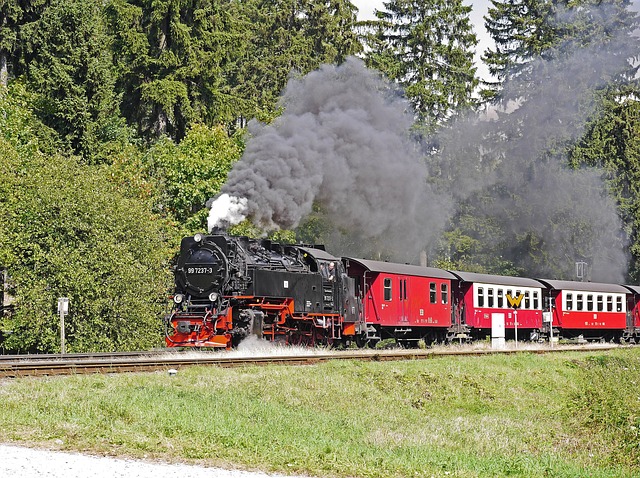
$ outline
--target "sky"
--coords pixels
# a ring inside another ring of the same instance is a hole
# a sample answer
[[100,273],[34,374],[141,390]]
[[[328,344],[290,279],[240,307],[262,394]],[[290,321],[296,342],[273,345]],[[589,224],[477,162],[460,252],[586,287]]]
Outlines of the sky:
[[[484,27],[484,22],[483,17],[486,13],[490,4],[490,0],[465,0],[464,3],[472,6],[473,9],[470,18],[474,26],[474,30],[479,40],[475,57],[475,62],[478,69],[478,76],[483,79],[489,79],[488,69],[482,65],[480,58],[482,54],[491,44],[491,39]],[[374,10],[379,9],[383,9],[383,0],[350,0],[359,10],[358,18],[361,20],[374,19]]]

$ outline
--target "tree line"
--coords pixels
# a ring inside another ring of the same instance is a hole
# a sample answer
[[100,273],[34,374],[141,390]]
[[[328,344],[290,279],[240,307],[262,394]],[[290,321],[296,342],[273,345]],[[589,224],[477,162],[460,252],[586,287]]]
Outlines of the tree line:
[[[70,351],[145,349],[162,344],[161,321],[172,279],[170,270],[181,236],[206,229],[206,201],[217,194],[233,164],[243,155],[248,121],[270,122],[282,112],[279,97],[291,76],[302,76],[324,64],[340,64],[355,54],[402,89],[413,110],[415,125],[411,133],[424,149],[435,186],[455,190],[472,171],[462,158],[484,158],[470,168],[506,175],[505,158],[518,154],[515,138],[535,138],[535,152],[526,174],[536,179],[551,157],[561,158],[565,167],[595,171],[605,179],[625,233],[619,242],[631,261],[625,281],[640,281],[640,204],[636,190],[640,185],[640,139],[637,66],[640,55],[637,18],[630,1],[493,0],[484,22],[495,44],[481,56],[492,75],[491,82],[479,80],[473,60],[478,41],[470,20],[471,7],[458,0],[388,0],[373,21],[358,22],[356,7],[348,0],[7,0],[0,3],[0,264],[5,272],[5,312],[0,323],[0,348],[5,352],[58,351],[57,297],[71,297],[66,340]],[[503,179],[459,197],[459,205],[440,242],[429,251],[436,265],[492,273],[568,275],[566,266],[540,270],[542,263],[573,262],[573,257],[544,255],[544,238],[537,230],[513,229],[508,213],[497,218],[486,211],[504,196],[525,203],[530,199]],[[576,77],[538,92],[539,78],[550,77],[548,60],[560,60],[586,48],[624,60],[611,64],[605,82],[594,85],[582,103],[550,134],[533,131],[537,122],[548,121],[534,108],[519,108],[515,116],[506,113],[529,98],[572,89]],[[319,242],[330,227],[312,218],[297,230],[279,232],[281,238]],[[490,111],[499,111],[498,128],[484,128],[478,118]],[[594,233],[578,219],[570,224],[575,238]],[[480,124],[473,135],[462,135],[461,124]],[[551,224],[566,224],[565,211],[558,211]],[[487,136],[503,144],[487,153]],[[239,231],[257,233],[250,224],[242,224]],[[623,52],[615,46],[622,36]],[[470,140],[483,133],[483,142]],[[581,128],[564,127],[579,122]]]

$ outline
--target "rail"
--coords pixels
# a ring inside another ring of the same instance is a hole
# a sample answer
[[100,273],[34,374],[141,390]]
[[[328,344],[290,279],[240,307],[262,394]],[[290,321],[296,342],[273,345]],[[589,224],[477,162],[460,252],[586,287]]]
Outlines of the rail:
[[236,356],[226,353],[216,353],[206,352],[196,356],[191,352],[162,351],[106,354],[71,354],[0,356],[0,377],[11,378],[31,376],[45,376],[100,373],[141,372],[176,370],[186,367],[201,365],[224,367],[235,367],[255,365],[311,365],[327,361],[344,360],[373,361],[421,360],[452,356],[476,356],[529,353],[542,354],[564,352],[587,352],[608,350],[621,346],[611,345],[587,346],[544,347],[501,350],[484,349],[480,350],[437,349],[417,350],[383,350],[314,352],[286,355]]

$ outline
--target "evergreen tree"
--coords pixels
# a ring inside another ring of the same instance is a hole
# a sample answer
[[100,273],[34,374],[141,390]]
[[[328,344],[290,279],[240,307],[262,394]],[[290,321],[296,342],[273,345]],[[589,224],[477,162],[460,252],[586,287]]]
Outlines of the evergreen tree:
[[26,24],[34,21],[38,18],[41,11],[46,2],[45,0],[3,0],[0,4],[0,86],[7,86],[8,81],[10,74],[10,65],[16,69],[20,53],[20,37],[21,27]]
[[109,8],[111,27],[116,38],[116,57],[120,72],[124,114],[146,137],[158,137],[165,134],[176,140],[181,140],[191,124],[199,123],[211,126],[222,123],[232,130],[254,117],[269,120],[275,113],[275,105],[278,97],[292,71],[308,72],[323,63],[341,61],[348,55],[360,50],[354,31],[355,7],[346,0],[307,1],[293,0],[115,0]]
[[291,74],[305,74],[325,63],[334,64],[343,62],[346,57],[360,52],[362,48],[355,31],[356,9],[349,0],[247,0],[246,5],[246,31],[249,36],[249,49],[237,72],[234,86],[247,104],[239,121],[241,126],[249,119],[255,117],[268,122],[276,113],[276,103]]
[[370,31],[368,38],[370,50],[365,54],[368,66],[376,68],[404,87],[406,96],[413,106],[419,121],[431,132],[453,114],[476,105],[472,95],[477,86],[476,69],[473,65],[473,51],[478,42],[468,18],[472,7],[463,5],[462,0],[392,0],[384,2],[385,10],[376,12],[379,21],[368,23]]
[[558,37],[550,20],[556,11],[554,5],[559,3],[555,0],[491,0],[492,6],[488,11],[485,20],[485,26],[495,45],[495,49],[490,48],[485,51],[482,59],[488,66],[490,74],[497,79],[493,82],[489,80],[486,84],[488,88],[482,93],[488,99],[495,97],[502,83],[510,77],[514,77],[518,75],[523,67],[533,59],[546,54],[551,46],[558,41]]
[[105,140],[114,124],[119,125],[118,105],[114,93],[115,76],[112,65],[111,44],[102,13],[102,2],[98,0],[55,0],[50,2],[37,20],[23,27],[21,35],[25,45],[22,57],[23,68],[31,89],[37,94],[35,105],[37,113],[44,123],[56,130],[69,148],[76,153],[89,156],[99,143]]
[[[575,1],[561,0],[492,0],[492,5],[485,18],[485,25],[495,44],[495,49],[487,49],[482,58],[497,81],[487,83],[488,89],[482,92],[487,99],[495,98],[503,103],[527,95],[532,80],[540,71],[531,71],[535,64],[540,65],[539,59],[548,61],[572,54],[577,49],[600,43],[604,46],[613,44],[610,37],[621,31],[633,32],[633,25],[637,23],[636,14],[630,10],[631,1],[627,0],[610,0],[606,1],[586,0]],[[506,83],[515,81],[520,88],[511,88],[507,96],[503,92],[496,98]],[[630,44],[639,44],[633,37],[629,37]]]
[[190,123],[213,124],[230,121],[238,102],[229,84],[228,78],[235,62],[243,56],[243,49],[246,42],[245,36],[239,31],[242,3],[237,0],[115,0],[108,8],[111,29],[116,39],[115,48],[120,81],[118,87],[123,93],[122,110],[129,121],[137,126],[140,133],[153,139],[164,134],[177,140],[182,140]]

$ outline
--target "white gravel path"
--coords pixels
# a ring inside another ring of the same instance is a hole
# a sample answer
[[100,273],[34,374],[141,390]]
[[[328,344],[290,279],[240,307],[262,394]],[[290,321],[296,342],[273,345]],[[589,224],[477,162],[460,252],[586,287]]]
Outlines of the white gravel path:
[[[189,465],[171,464],[86,455],[75,453],[34,449],[12,445],[0,444],[0,478],[172,478],[176,477],[189,478],[284,478],[284,475],[272,475],[261,473]],[[288,476],[287,478],[304,478]]]

